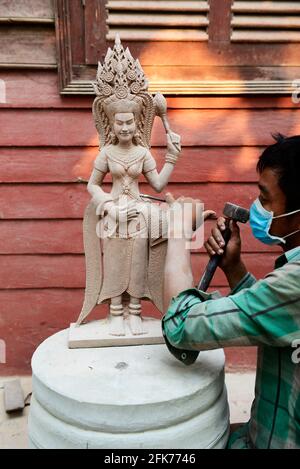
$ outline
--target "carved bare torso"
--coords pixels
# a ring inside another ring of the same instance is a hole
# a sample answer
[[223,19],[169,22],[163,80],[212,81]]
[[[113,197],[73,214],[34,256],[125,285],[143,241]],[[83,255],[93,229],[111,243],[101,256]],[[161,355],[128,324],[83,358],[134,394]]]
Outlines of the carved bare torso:
[[117,199],[123,195],[129,196],[136,199],[139,199],[139,176],[146,171],[155,169],[156,165],[154,160],[148,150],[143,147],[138,146],[132,150],[130,154],[119,149],[112,145],[107,148],[104,158],[107,160],[108,169],[112,176],[113,182],[111,193],[113,200]]

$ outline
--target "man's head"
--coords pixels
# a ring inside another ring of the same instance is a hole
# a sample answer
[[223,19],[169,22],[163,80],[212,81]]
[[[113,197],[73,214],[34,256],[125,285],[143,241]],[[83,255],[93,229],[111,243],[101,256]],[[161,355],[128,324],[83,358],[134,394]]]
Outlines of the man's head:
[[[300,136],[296,136],[288,138],[279,134],[275,136],[276,143],[266,148],[259,159],[257,166],[257,170],[259,174],[260,201],[264,208],[269,211],[274,213],[274,217],[300,209],[300,186],[299,182],[300,172]],[[270,229],[270,234],[283,237],[300,229],[300,211],[296,214],[281,218],[274,219]],[[299,233],[287,240],[287,248],[293,247],[300,244]]]

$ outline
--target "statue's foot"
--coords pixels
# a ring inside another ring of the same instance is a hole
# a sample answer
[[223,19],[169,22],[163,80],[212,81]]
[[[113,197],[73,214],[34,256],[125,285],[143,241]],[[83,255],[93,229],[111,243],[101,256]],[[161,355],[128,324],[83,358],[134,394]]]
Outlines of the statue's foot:
[[124,336],[125,334],[124,316],[124,312],[122,304],[112,305],[111,303],[110,307],[109,328],[109,334],[115,336]]
[[142,335],[147,333],[143,327],[143,323],[142,319],[140,315],[130,314],[129,315],[129,326],[131,331],[133,335]]
[[125,336],[125,331],[123,315],[118,316],[110,315],[109,322],[109,334],[115,336]]

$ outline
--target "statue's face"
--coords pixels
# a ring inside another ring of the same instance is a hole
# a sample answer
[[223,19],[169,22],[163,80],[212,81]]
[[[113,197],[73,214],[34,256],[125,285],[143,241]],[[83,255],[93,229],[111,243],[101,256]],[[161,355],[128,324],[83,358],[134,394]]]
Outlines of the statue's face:
[[135,114],[127,112],[129,113],[116,113],[113,126],[115,134],[118,139],[120,143],[126,143],[132,140],[136,130],[136,125],[134,115]]

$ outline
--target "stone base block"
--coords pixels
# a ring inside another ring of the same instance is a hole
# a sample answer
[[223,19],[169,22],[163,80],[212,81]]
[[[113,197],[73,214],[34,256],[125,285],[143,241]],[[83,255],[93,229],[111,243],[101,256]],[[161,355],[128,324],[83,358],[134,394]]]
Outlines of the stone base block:
[[226,445],[229,429],[229,415],[224,378],[224,355],[222,350],[201,353],[197,361],[192,366],[187,367],[173,357],[168,351],[165,345],[150,345],[77,349],[68,349],[68,329],[50,337],[38,347],[32,359],[33,379],[33,395],[29,419],[29,436],[32,448],[90,449],[94,448],[115,449],[135,449],[139,448],[152,449],[173,449],[222,448]]

